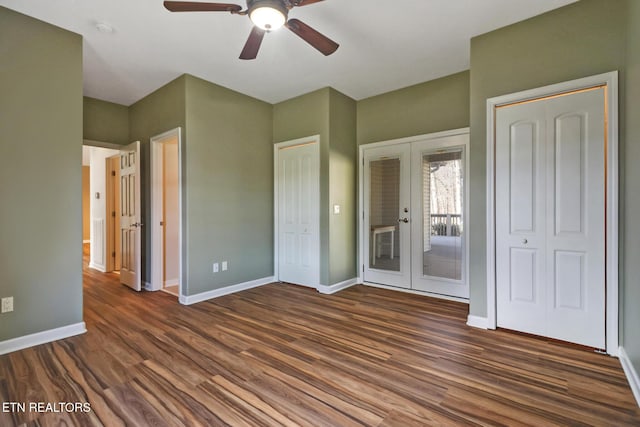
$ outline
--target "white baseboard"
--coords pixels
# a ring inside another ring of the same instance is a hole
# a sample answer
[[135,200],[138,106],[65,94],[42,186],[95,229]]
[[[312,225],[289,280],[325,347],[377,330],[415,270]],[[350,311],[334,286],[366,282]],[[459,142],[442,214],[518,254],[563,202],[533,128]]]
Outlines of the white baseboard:
[[93,263],[95,262],[90,262],[88,267],[99,271],[105,273],[106,271],[106,270],[105,266],[97,264]]
[[181,295],[179,298],[179,302],[184,305],[189,305],[215,298],[227,295],[261,286],[274,282],[275,278],[272,276],[255,280],[208,291],[193,295],[185,296]]
[[624,348],[621,345],[619,348],[619,359],[629,383],[631,389],[639,407],[640,405],[640,377],[635,369],[628,356]]
[[486,317],[482,317],[469,314],[468,317],[467,321],[467,325],[476,328],[485,329],[489,329],[488,326],[488,318]]
[[358,283],[358,278],[353,278],[331,285],[318,285],[316,288],[319,293],[326,294],[333,294],[347,288],[352,286]]
[[178,286],[179,284],[179,279],[177,278],[173,279],[170,279],[165,281],[164,283],[164,287],[174,286]]
[[86,326],[84,322],[80,322],[78,323],[40,332],[15,338],[0,342],[0,355],[1,355],[58,340],[81,334],[86,332]]

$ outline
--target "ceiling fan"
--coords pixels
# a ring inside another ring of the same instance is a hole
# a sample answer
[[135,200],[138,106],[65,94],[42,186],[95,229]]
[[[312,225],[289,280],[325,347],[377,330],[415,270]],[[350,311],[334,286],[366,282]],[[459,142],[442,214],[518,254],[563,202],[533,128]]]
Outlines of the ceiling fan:
[[254,26],[240,55],[240,59],[246,60],[255,59],[266,32],[274,31],[284,26],[322,53],[326,56],[330,55],[338,49],[339,45],[327,37],[312,28],[298,19],[288,18],[288,11],[294,7],[306,6],[324,0],[247,0],[247,9],[243,11],[241,6],[236,4],[176,1],[164,1],[165,8],[172,12],[226,12],[239,15],[248,15]]

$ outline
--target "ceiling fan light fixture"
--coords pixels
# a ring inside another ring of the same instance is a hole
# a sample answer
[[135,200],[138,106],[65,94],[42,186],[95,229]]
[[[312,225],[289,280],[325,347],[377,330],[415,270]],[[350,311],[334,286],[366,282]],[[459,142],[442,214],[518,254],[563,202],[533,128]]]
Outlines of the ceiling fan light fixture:
[[287,17],[287,8],[279,1],[264,0],[262,1],[256,0],[258,1],[253,2],[249,9],[249,16],[254,25],[263,30],[268,31],[273,31],[279,29],[286,23]]

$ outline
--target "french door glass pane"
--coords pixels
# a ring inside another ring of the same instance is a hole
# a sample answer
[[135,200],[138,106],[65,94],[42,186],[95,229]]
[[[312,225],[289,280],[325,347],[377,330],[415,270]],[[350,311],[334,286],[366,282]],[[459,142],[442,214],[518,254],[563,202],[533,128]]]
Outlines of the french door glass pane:
[[398,224],[400,196],[400,159],[395,158],[370,161],[370,182],[369,219],[370,229],[369,268],[393,271],[400,271],[400,257],[404,254],[400,254],[400,238]]
[[462,221],[463,203],[463,185],[462,150],[456,150],[423,155],[422,169],[423,185],[423,275],[428,276],[460,280],[462,275],[462,238],[464,230],[464,225]]

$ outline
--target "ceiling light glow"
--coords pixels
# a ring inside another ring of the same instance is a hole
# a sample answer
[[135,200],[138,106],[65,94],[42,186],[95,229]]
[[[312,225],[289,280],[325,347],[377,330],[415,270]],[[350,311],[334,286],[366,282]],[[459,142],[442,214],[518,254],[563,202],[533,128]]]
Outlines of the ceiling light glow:
[[258,5],[250,10],[249,15],[251,20],[257,27],[267,31],[273,31],[282,27],[286,21],[286,9],[277,7],[269,1],[268,4],[262,5]]

